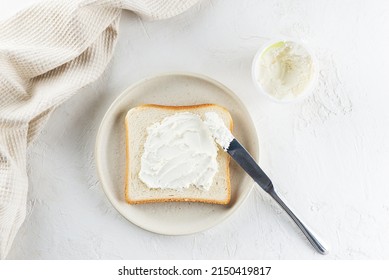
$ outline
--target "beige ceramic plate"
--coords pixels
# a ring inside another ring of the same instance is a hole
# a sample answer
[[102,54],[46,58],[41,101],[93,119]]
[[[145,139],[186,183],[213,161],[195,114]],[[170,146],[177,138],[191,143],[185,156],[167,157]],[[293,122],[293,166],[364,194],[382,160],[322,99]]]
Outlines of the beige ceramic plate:
[[159,234],[175,235],[190,234],[204,230],[216,225],[232,214],[247,198],[253,186],[253,182],[246,173],[231,160],[231,179],[232,193],[231,202],[226,206],[199,203],[181,202],[161,203],[137,205],[130,205],[125,202],[124,195],[125,161],[125,134],[124,119],[127,112],[130,108],[143,104],[151,103],[165,105],[188,105],[208,103],[218,104],[228,109],[232,116],[234,123],[234,135],[258,161],[258,141],[253,123],[245,107],[235,94],[223,85],[207,77],[193,74],[165,74],[142,80],[124,91],[113,103],[108,110],[103,119],[98,132],[95,150],[98,170],[105,193],[113,205],[125,218],[142,228]]

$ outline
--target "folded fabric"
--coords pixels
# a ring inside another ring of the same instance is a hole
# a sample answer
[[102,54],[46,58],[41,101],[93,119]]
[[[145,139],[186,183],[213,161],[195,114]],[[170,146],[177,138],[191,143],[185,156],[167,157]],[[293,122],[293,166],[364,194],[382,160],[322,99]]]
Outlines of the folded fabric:
[[94,81],[102,74],[112,55],[118,35],[118,26],[121,10],[125,9],[133,11],[140,16],[150,19],[160,19],[170,17],[182,12],[194,4],[196,0],[59,0],[48,0],[35,5],[0,23],[0,259],[5,258],[19,229],[25,218],[28,183],[26,168],[26,150],[30,143],[34,140],[54,109],[74,94],[82,87]]

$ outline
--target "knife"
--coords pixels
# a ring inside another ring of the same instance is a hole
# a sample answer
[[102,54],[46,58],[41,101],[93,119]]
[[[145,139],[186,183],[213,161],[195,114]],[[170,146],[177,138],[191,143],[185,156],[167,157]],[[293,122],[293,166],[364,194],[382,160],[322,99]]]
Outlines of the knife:
[[305,225],[289,208],[278,195],[269,177],[265,173],[259,166],[248,152],[234,137],[229,144],[229,146],[223,148],[238,164],[249,176],[253,178],[256,183],[278,203],[287,213],[302,231],[308,240],[312,245],[319,253],[324,255],[328,253],[328,247],[318,238],[316,234]]

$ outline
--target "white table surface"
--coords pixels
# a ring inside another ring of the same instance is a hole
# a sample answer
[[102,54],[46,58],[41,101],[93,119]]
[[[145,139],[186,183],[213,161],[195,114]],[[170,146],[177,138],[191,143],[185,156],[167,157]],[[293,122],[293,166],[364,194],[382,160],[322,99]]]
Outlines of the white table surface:
[[[128,12],[123,13],[119,40],[112,63],[98,81],[84,89],[55,112],[38,140],[30,150],[28,158],[29,189],[27,218],[19,232],[9,255],[9,259],[380,259],[389,257],[389,132],[389,79],[388,75],[389,55],[389,6],[386,1],[298,1],[276,0],[210,1],[204,0],[189,11],[172,19],[155,22],[145,22]],[[325,257],[315,253],[298,229],[269,197],[262,192],[253,192],[245,204],[225,222],[207,231],[189,236],[163,236],[147,232],[133,225],[118,214],[104,195],[95,169],[94,150],[95,138],[101,119],[111,103],[125,88],[142,78],[169,71],[189,71],[208,75],[227,85],[241,97],[252,115],[260,140],[260,163],[269,174],[280,192],[301,217],[319,233],[331,246],[331,253]],[[316,53],[320,66],[319,80],[312,97],[298,104],[284,105],[273,103],[256,92],[250,77],[251,61],[256,51],[268,39],[287,37],[303,41]],[[3,17],[35,1],[11,1],[2,12]]]

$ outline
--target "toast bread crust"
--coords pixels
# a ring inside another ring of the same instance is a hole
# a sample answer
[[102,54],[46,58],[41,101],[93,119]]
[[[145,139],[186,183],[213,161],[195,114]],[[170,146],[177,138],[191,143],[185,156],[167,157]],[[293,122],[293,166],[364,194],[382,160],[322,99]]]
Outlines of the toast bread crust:
[[[125,186],[125,199],[127,203],[132,204],[160,203],[165,202],[195,202],[215,204],[220,204],[225,205],[229,203],[231,199],[231,195],[230,164],[230,157],[227,157],[226,175],[227,189],[227,197],[225,200],[221,200],[198,198],[192,198],[172,197],[166,198],[166,197],[150,199],[145,199],[137,200],[131,199],[130,192],[129,188],[131,175],[130,170],[130,146],[129,148],[130,136],[129,125],[127,115],[125,118],[126,144],[126,159]],[[163,110],[180,111],[186,111],[200,108],[215,107],[222,110],[227,113],[228,118],[229,116],[230,131],[234,130],[233,129],[233,121],[231,116],[228,110],[220,105],[212,104],[203,104],[183,106],[173,106],[154,104],[142,104],[133,108],[142,109],[155,108]]]

